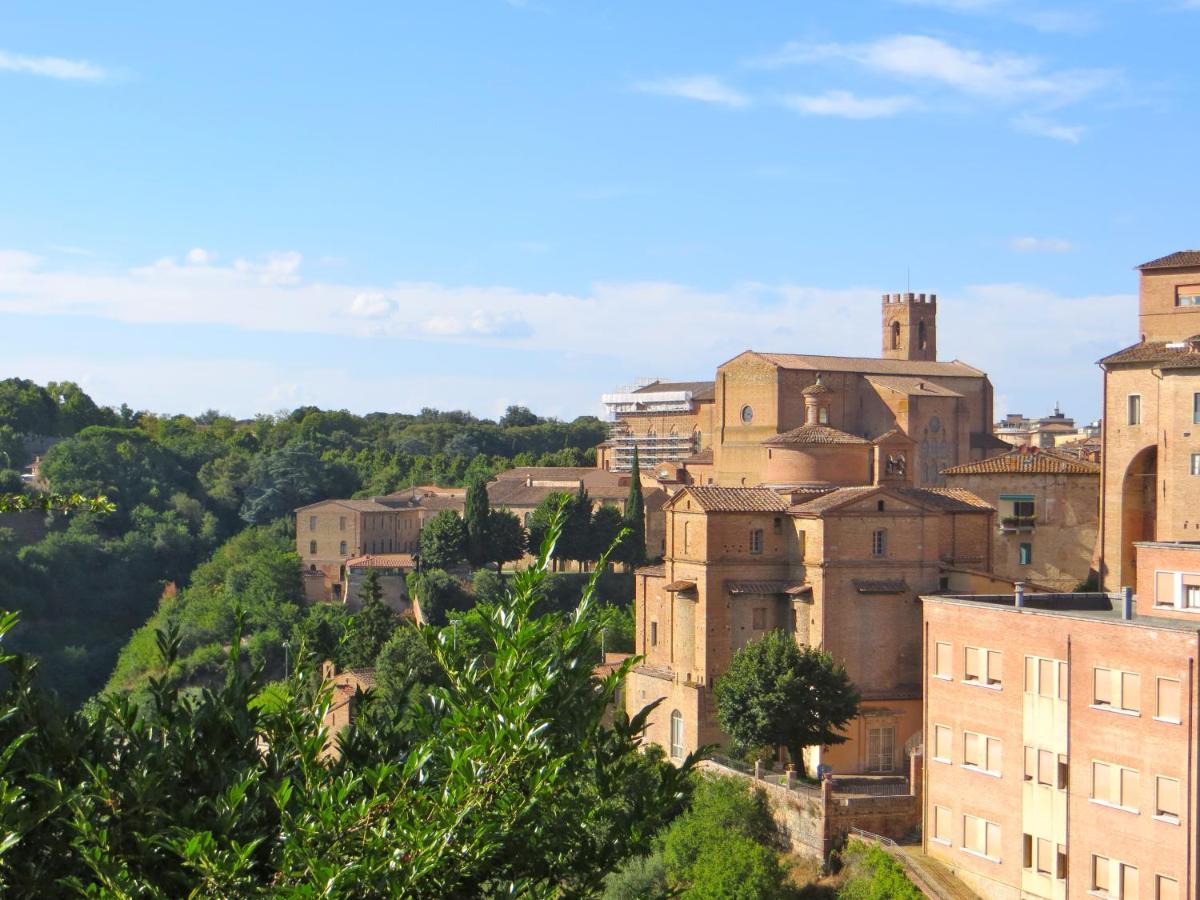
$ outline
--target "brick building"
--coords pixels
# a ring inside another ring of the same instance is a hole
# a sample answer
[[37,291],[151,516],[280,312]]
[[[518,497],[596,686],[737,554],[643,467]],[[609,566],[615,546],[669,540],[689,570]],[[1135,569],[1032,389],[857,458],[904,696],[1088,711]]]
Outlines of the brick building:
[[1198,620],[1159,614],[1109,593],[1080,594],[924,596],[926,799],[923,835],[926,852],[946,863],[982,897],[998,899],[1092,897],[1178,899],[1196,896],[1196,787],[1197,703],[1195,663],[1200,649]]
[[1140,541],[1200,541],[1200,386],[1200,251],[1182,251],[1140,265],[1139,316],[1140,341],[1099,361],[1104,373],[1104,416],[1101,454],[1103,507],[1100,542],[1100,566],[1104,585],[1111,590],[1138,582],[1134,544]]
[[597,447],[597,468],[627,473],[631,467],[633,449],[637,447],[640,466],[652,468],[659,463],[680,462],[711,446],[714,386],[712,381],[672,382],[653,380],[648,383],[629,387],[601,397],[611,421],[609,438]]
[[1026,446],[999,456],[946,469],[942,473],[948,485],[968,490],[997,509],[997,527],[992,533],[993,572],[1006,578],[1028,582],[1057,591],[1069,591],[1086,581],[1092,569],[1098,531],[1100,465]]

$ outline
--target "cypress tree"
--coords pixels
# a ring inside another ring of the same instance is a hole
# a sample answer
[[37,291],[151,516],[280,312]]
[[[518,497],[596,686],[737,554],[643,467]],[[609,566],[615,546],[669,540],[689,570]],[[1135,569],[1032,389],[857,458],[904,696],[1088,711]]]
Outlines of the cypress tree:
[[473,568],[481,566],[488,561],[487,557],[488,525],[490,513],[489,501],[484,480],[476,477],[469,484],[465,498],[464,509],[464,517],[467,533],[467,557]]
[[624,561],[634,566],[640,565],[645,562],[646,554],[645,510],[641,484],[638,452],[635,444],[630,473],[630,486],[623,516],[623,527],[629,529],[625,542]]

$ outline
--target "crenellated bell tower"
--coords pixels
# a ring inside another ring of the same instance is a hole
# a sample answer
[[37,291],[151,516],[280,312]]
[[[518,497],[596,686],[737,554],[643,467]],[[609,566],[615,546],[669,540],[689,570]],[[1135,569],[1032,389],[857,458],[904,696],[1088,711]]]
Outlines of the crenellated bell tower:
[[882,322],[883,358],[890,359],[936,361],[936,317],[937,303],[936,294],[910,294],[884,294],[882,298]]

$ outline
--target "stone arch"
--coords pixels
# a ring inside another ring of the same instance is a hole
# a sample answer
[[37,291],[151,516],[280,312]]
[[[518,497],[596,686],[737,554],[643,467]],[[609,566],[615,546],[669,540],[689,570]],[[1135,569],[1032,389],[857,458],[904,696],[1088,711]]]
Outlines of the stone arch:
[[891,334],[891,349],[896,350],[900,349],[900,340],[901,326],[899,321],[893,321],[890,328]]
[[918,348],[923,351],[927,349],[928,342],[926,324],[923,320],[918,323]]
[[1136,586],[1136,553],[1133,544],[1139,541],[1153,541],[1156,537],[1157,491],[1157,446],[1149,446],[1141,450],[1132,458],[1122,481],[1121,526],[1122,585]]

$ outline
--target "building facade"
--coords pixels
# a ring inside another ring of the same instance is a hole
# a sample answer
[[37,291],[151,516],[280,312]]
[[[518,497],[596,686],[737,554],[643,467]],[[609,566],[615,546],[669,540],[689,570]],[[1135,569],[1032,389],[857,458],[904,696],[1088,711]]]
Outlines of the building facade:
[[617,472],[630,472],[635,446],[641,467],[652,468],[660,463],[678,463],[711,446],[712,436],[713,381],[681,382],[653,381],[629,387],[601,397],[611,422],[609,438],[597,448],[597,467]]
[[1055,591],[1070,591],[1086,581],[1093,569],[1099,521],[1099,464],[1025,446],[999,456],[943,470],[948,485],[962,488],[983,499],[997,510],[997,526],[992,533],[993,572],[1001,576]]
[[1140,266],[1139,313],[1140,341],[1099,361],[1104,374],[1104,412],[1101,456],[1103,509],[1100,542],[1100,568],[1104,586],[1111,590],[1138,583],[1135,543],[1146,541],[1200,541],[1200,396],[1200,251],[1181,251]]
[[1197,727],[1196,661],[1200,643],[1197,619],[1149,614],[1113,594],[924,596],[926,798],[923,830],[925,851],[946,864],[981,896],[994,900],[1026,898],[1184,898],[1196,895]]

